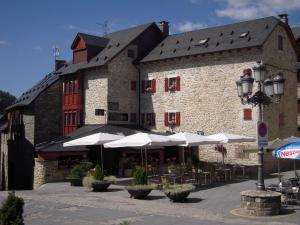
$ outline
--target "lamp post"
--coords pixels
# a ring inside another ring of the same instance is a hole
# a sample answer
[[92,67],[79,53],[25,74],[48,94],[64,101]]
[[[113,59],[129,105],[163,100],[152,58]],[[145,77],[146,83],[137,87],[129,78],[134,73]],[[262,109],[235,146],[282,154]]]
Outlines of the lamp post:
[[[275,75],[267,77],[266,66],[262,62],[258,62],[258,65],[250,69],[244,69],[242,77],[241,75],[240,80],[236,81],[238,96],[241,100],[241,103],[244,105],[248,104],[259,107],[259,121],[261,122],[263,121],[262,110],[262,106],[271,104],[272,102],[277,103],[279,102],[284,93],[284,83],[283,74],[279,73]],[[258,147],[258,175],[257,190],[265,190],[264,179],[263,151],[263,147]],[[258,90],[252,95],[254,80],[258,85]],[[252,75],[252,71],[253,70],[253,77]]]

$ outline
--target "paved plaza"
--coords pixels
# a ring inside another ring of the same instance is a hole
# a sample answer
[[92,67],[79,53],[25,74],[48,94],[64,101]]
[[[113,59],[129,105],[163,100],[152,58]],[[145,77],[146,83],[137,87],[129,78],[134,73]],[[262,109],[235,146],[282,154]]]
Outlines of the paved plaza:
[[[161,191],[152,191],[147,200],[140,200],[130,199],[127,191],[124,191],[123,186],[116,185],[112,185],[108,192],[99,193],[91,192],[83,187],[72,187],[67,183],[54,183],[43,185],[40,189],[32,191],[17,191],[16,194],[24,198],[25,202],[25,211],[24,216],[26,225],[63,225],[67,224],[78,225],[118,225],[123,221],[129,221],[131,225],[183,225],[187,224],[192,225],[241,224],[263,225],[267,224],[278,225],[300,224],[300,206],[292,206],[288,207],[293,211],[291,214],[265,218],[255,218],[235,216],[229,212],[239,207],[240,201],[239,191],[250,189],[254,189],[256,180],[239,180],[230,184],[223,184],[216,187],[207,187],[195,192],[191,193],[187,202],[183,203],[173,203],[168,200]],[[277,178],[266,179],[266,185],[277,182]],[[1,201],[7,196],[7,192],[0,192]],[[287,172],[284,177],[292,176],[292,172]]]

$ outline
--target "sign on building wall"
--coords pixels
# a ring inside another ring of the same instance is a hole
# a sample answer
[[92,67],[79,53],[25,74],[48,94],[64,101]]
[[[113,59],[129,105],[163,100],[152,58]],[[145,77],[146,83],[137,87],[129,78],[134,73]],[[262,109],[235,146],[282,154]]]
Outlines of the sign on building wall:
[[257,124],[257,144],[259,148],[263,147],[267,147],[268,145],[268,130],[267,123],[265,122],[258,121]]

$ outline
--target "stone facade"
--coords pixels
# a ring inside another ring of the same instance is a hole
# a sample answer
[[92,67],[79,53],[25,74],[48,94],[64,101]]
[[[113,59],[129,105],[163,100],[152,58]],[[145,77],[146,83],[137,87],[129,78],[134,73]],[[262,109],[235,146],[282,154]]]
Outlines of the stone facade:
[[[132,64],[133,59],[127,56],[127,49],[135,49],[135,46],[131,45],[125,49],[109,63],[107,67],[95,70],[85,72],[84,77],[84,94],[85,124],[94,124],[107,122],[113,124],[128,124],[130,120],[130,113],[137,113],[138,107],[138,86],[135,92],[131,90],[131,81],[138,83],[138,69]],[[128,121],[113,121],[108,119],[108,114],[112,112],[121,113],[128,113]],[[119,108],[115,110],[108,109],[108,102],[117,103]],[[95,115],[95,109],[105,109],[105,116],[99,116]]]
[[[296,72],[295,68],[296,56],[289,41],[285,30],[279,25],[269,37],[262,48],[256,48],[236,50],[227,52],[201,55],[149,63],[143,64],[141,68],[142,79],[156,79],[156,93],[152,94],[146,93],[141,95],[141,105],[142,113],[156,112],[156,127],[148,127],[154,131],[165,132],[170,129],[164,125],[164,116],[165,112],[175,111],[181,114],[180,125],[175,128],[176,132],[182,131],[195,133],[197,131],[204,131],[205,135],[221,132],[233,133],[256,137],[256,125],[258,118],[258,108],[247,105],[243,106],[237,96],[235,81],[238,80],[244,69],[251,68],[256,65],[256,61],[261,60],[266,63],[269,74],[274,74],[282,71],[286,80],[285,87],[285,94],[282,100],[279,104],[273,104],[264,108],[264,119],[269,123],[269,140],[273,139],[277,137],[287,137],[296,134],[297,125],[296,120],[297,116],[296,105]],[[225,160],[226,163],[239,163],[256,165],[257,157],[256,151],[246,151],[250,146],[241,144],[237,145],[227,144],[227,156]],[[207,161],[221,161],[221,154],[213,150],[213,146],[200,146],[200,159]],[[180,91],[170,92],[165,92],[164,86],[165,78],[177,77],[180,76]],[[284,47],[283,51],[277,50],[277,34],[283,35],[284,39]],[[252,120],[244,121],[243,116],[243,109],[252,108]],[[284,122],[279,126],[279,116],[282,112],[284,116]]]

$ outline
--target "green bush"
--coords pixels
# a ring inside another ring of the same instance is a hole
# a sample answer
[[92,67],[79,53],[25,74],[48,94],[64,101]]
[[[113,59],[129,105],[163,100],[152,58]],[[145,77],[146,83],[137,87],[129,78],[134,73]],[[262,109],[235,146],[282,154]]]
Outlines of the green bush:
[[82,168],[84,167],[80,165],[76,165],[70,172],[68,178],[73,179],[79,179],[83,178],[86,174],[86,171]]
[[187,191],[189,192],[194,191],[195,187],[193,185],[189,184],[168,184],[164,185],[163,189],[165,193],[171,193],[173,194],[183,192],[187,192]]
[[145,172],[143,168],[141,167],[137,167],[134,172],[133,175],[134,180],[133,181],[133,185],[147,185],[147,177]]
[[16,196],[15,195],[13,192],[10,192],[8,196],[4,202],[3,203],[0,210],[0,224],[3,225],[23,225],[23,211],[24,201],[23,199]]
[[97,180],[103,181],[104,179],[104,174],[100,166],[99,165],[98,163],[95,168],[95,170],[94,179]]
[[86,172],[87,172],[93,168],[93,163],[91,162],[85,162],[82,166],[83,170]]

